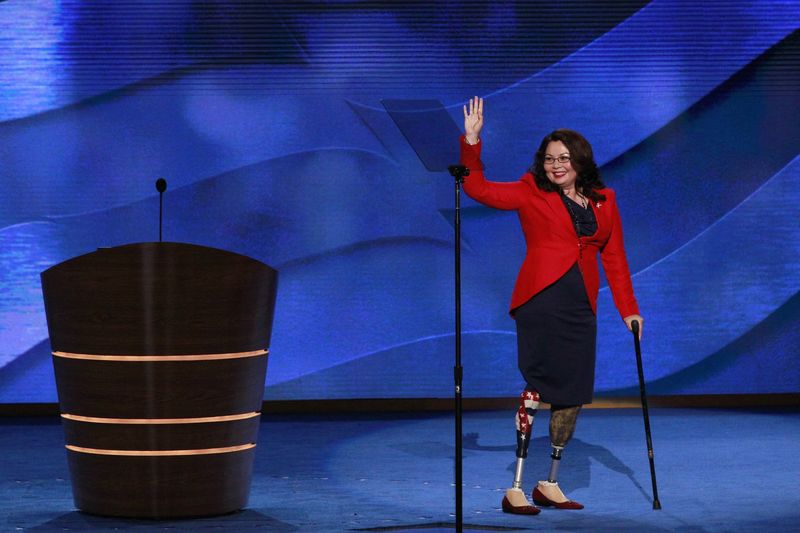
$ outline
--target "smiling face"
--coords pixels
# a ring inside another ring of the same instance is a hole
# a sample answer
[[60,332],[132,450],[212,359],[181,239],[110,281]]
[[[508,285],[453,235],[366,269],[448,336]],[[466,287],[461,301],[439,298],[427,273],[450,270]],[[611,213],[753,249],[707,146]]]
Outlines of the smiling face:
[[[544,170],[548,180],[562,189],[569,189],[574,188],[577,178],[577,173],[572,166],[571,162],[559,162],[558,158],[565,156],[570,157],[570,152],[564,143],[560,141],[550,141],[546,147],[544,157]],[[552,161],[552,163],[547,162]]]

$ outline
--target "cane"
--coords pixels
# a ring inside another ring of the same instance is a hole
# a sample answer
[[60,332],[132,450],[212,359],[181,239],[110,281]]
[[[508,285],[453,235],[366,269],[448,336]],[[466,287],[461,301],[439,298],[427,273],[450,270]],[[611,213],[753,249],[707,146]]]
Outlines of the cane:
[[639,336],[640,326],[638,321],[633,320],[631,324],[634,341],[637,363],[640,392],[643,414],[651,477],[653,492],[653,510],[661,510],[661,505],[658,496],[656,476],[654,461],[654,454],[653,450],[645,385]]

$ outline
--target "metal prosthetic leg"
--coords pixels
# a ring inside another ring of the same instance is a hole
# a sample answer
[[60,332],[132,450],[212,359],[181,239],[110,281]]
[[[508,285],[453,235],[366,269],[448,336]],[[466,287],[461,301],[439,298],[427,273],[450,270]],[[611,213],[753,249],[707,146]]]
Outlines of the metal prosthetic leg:
[[552,459],[550,471],[547,481],[549,483],[557,483],[557,476],[563,450],[566,445],[573,436],[576,424],[577,416],[582,406],[551,406],[550,435],[552,449],[551,458]]
[[563,450],[573,435],[580,406],[563,406],[551,405],[550,436],[552,448],[550,472],[546,481],[539,481],[532,494],[532,499],[536,505],[566,509],[580,510],[585,507],[580,503],[567,499],[559,487],[557,482],[558,472]]
[[549,483],[557,483],[557,476],[561,458],[563,447],[559,446],[552,445],[551,459],[552,459],[550,470],[547,481]]
[[517,441],[516,456],[517,457],[513,484],[511,488],[518,489],[522,489],[522,480],[524,461],[527,456],[527,452],[530,442],[532,431],[533,420],[539,405],[539,394],[534,391],[526,391],[521,392],[520,399],[520,406],[516,414],[516,437]]

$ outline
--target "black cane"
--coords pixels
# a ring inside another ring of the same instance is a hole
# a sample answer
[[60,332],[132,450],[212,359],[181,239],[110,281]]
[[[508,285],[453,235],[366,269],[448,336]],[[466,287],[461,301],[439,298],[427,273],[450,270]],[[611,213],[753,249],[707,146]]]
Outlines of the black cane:
[[461,364],[461,282],[460,265],[461,261],[460,242],[460,195],[461,185],[464,181],[464,177],[469,175],[469,169],[461,165],[452,165],[447,168],[455,180],[455,214],[454,218],[455,238],[455,362],[454,370],[455,390],[455,512],[455,524],[457,533],[462,533],[463,527],[462,480],[462,385],[463,370]]
[[638,375],[645,430],[653,493],[653,510],[660,510],[661,506],[658,495],[651,433],[644,376],[639,335],[640,325],[638,321],[634,320],[631,324],[637,361]]

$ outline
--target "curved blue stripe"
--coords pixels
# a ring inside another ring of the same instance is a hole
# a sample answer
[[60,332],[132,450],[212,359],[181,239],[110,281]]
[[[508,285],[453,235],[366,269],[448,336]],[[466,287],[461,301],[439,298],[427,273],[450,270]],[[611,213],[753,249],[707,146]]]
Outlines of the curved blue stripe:
[[[500,134],[504,140],[505,158],[517,155],[522,161],[533,153],[532,144],[545,133],[561,127],[576,129],[592,141],[598,163],[602,164],[624,153],[675,118],[766,50],[800,27],[800,5],[776,0],[756,3],[688,2],[678,0],[655,0],[602,37],[546,70],[508,88],[486,96],[491,128],[488,139]],[[519,116],[527,110],[534,110],[535,122],[525,123]],[[494,165],[505,175],[501,161]],[[460,109],[456,108],[453,116],[459,121]]]

